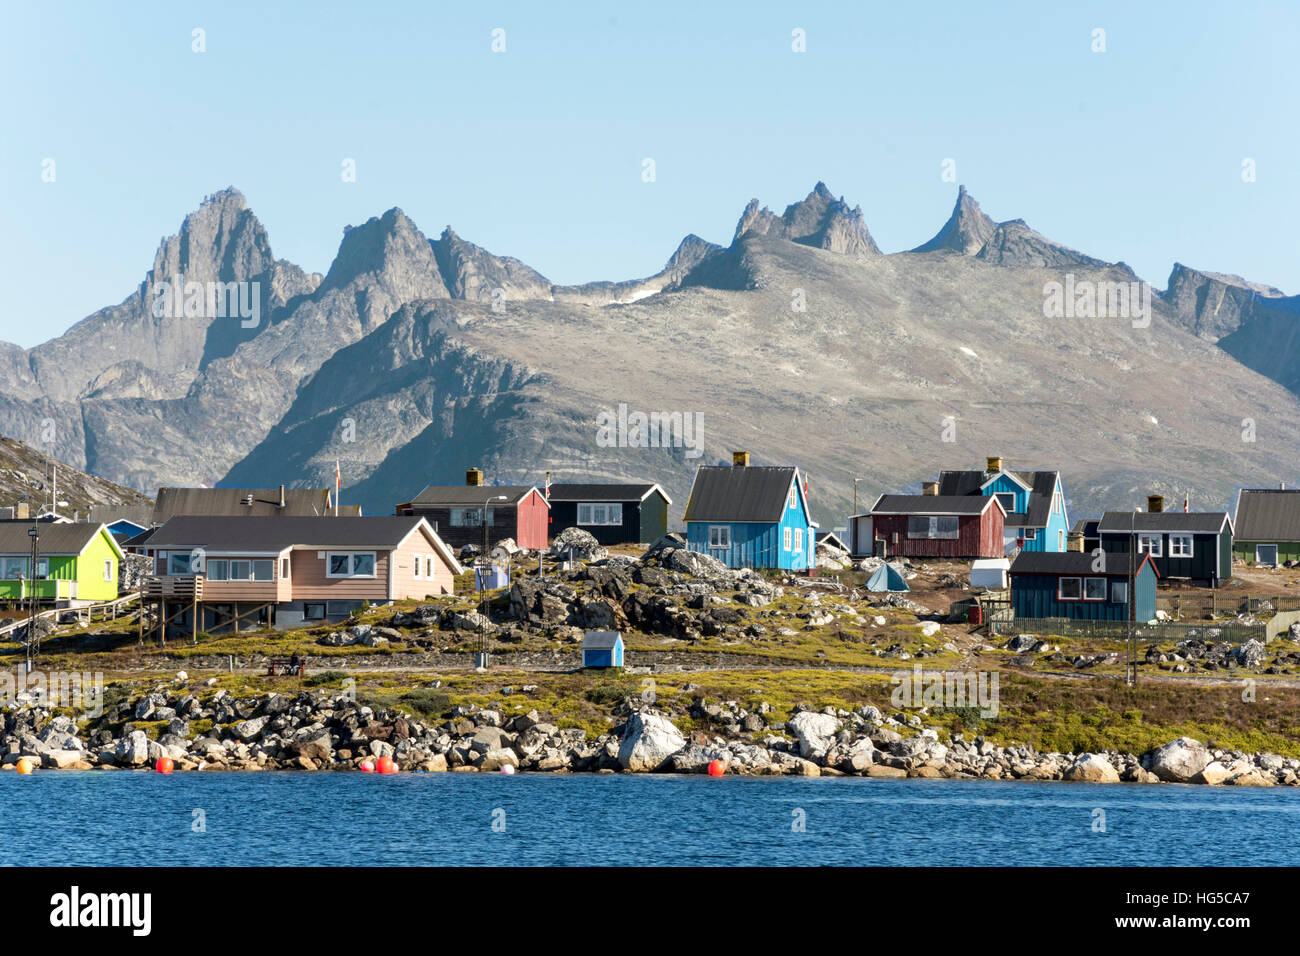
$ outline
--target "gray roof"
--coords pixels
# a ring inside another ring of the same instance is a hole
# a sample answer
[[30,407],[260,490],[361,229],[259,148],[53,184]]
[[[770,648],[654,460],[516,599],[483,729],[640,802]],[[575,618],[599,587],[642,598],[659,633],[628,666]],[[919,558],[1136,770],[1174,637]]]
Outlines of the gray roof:
[[618,631],[586,631],[582,645],[583,650],[592,649],[596,650],[607,649],[614,649],[621,636]]
[[408,504],[418,507],[469,507],[484,506],[490,498],[503,495],[508,499],[505,503],[495,503],[493,507],[501,507],[518,504],[531,491],[536,490],[531,486],[514,485],[506,486],[478,485],[462,485],[440,486],[430,485],[421,490]]
[[1089,552],[1035,552],[1021,551],[1010,566],[1010,573],[1057,574],[1091,576],[1128,575],[1132,569],[1130,555],[1126,553],[1105,553],[1105,571],[1094,570],[1094,563],[1097,557]]
[[[332,494],[326,489],[285,488],[284,493],[285,507],[279,507],[280,489],[212,488],[160,488],[151,519],[152,524],[161,525],[173,517],[185,515],[196,516],[317,516],[333,513],[329,506]],[[340,516],[359,515],[359,506],[342,506]],[[252,496],[252,504],[247,503],[248,496]]]
[[261,517],[179,516],[171,519],[155,531],[147,543],[149,547],[158,549],[202,547],[214,551],[245,551],[251,553],[277,553],[293,546],[389,549],[400,543],[423,519],[417,516],[329,517],[290,516],[271,519]]
[[1300,541],[1300,490],[1264,489],[1242,489],[1239,493],[1234,523],[1235,535],[1238,540],[1250,542],[1283,542]]
[[549,488],[549,501],[617,501],[621,502],[640,501],[657,489],[669,504],[671,500],[657,483],[552,483]]
[[980,515],[989,507],[1002,507],[992,496],[972,495],[941,495],[881,495],[871,509],[871,514],[942,515]]
[[[1014,471],[1003,468],[1003,473],[1013,476],[1030,488],[1028,513],[1007,513],[1006,524],[1010,526],[1042,528],[1048,524],[1052,498],[1060,473],[1056,471]],[[981,487],[996,474],[972,469],[957,471],[941,471],[939,477],[939,495],[982,495]]]
[[152,522],[155,504],[119,505],[93,504],[88,511],[85,520],[91,523],[100,524],[112,524],[120,520],[128,520],[143,528],[149,527]]
[[[38,522],[38,555],[75,555],[81,553],[100,530],[102,525],[83,522],[68,523]],[[31,539],[28,532],[34,524],[30,521],[0,521],[0,554],[16,554],[29,555],[31,550]]]
[[1226,512],[1194,512],[1168,511],[1164,512],[1106,512],[1099,521],[1098,532],[1108,534],[1138,532],[1148,532],[1218,534],[1229,520]]
[[700,466],[697,470],[684,515],[684,521],[775,522],[780,520],[786,507],[790,487],[797,474],[797,468],[793,466],[722,466]]

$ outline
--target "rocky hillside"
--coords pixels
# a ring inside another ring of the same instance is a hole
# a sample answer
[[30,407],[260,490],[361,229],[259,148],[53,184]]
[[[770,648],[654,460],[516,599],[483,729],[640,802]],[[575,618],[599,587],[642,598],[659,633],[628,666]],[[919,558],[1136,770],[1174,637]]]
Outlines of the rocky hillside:
[[57,490],[59,501],[68,503],[59,507],[59,512],[71,518],[78,511],[84,515],[91,505],[146,504],[152,500],[130,488],[84,473],[61,462],[53,461],[35,449],[15,439],[0,436],[0,508],[27,502],[31,515],[50,502],[53,491],[53,479],[57,476]]
[[[1239,486],[1294,481],[1300,435],[1300,381],[1290,369],[1297,300],[1244,280],[1176,267],[1145,328],[1127,318],[1045,319],[1049,283],[1136,281],[1124,263],[1108,264],[1041,235],[1021,220],[993,221],[963,187],[950,218],[931,241],[909,252],[882,254],[861,211],[820,184],[779,215],[751,201],[725,248],[689,234],[659,272],[643,279],[560,287],[519,261],[484,250],[447,228],[431,240],[398,208],[346,230],[327,275],[311,275],[274,257],[265,231],[237,190],[211,195],[162,246],[134,294],[33,350],[0,346],[0,429],[32,441],[47,417],[58,424],[59,456],[86,470],[147,491],[163,484],[329,485],[336,459],[342,463],[345,498],[381,514],[428,482],[460,482],[467,465],[484,466],[491,481],[540,483],[548,469],[558,479],[656,478],[669,489],[678,521],[695,468],[746,447],[758,463],[797,462],[810,474],[815,512],[825,526],[843,522],[857,477],[859,498],[915,486],[942,468],[975,468],[998,453],[1012,466],[1061,468],[1073,515],[1140,503],[1147,492],[1189,493],[1196,507],[1226,506]],[[246,329],[238,317],[154,317],[156,284],[177,273],[199,281],[258,282],[262,321]],[[634,411],[700,416],[704,447],[606,447],[597,442],[596,417],[624,403]],[[1190,382],[1213,382],[1214,401],[1188,401]],[[1247,418],[1259,437],[1242,441]]]

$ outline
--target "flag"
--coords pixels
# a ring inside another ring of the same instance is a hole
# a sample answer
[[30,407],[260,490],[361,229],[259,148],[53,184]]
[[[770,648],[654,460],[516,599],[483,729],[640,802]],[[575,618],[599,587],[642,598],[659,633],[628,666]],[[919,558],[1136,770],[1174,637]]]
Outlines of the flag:
[[339,503],[341,478],[339,462],[336,458],[336,483],[335,506],[335,516],[339,516]]
[[1184,513],[1188,513],[1189,509],[1189,493],[1185,493],[1184,508]]

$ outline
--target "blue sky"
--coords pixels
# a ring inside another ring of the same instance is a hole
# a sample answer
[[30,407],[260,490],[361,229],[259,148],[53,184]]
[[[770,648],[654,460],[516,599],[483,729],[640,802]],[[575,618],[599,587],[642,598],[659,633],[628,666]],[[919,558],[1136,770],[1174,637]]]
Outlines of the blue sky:
[[[656,272],[687,232],[725,244],[746,201],[754,196],[778,211],[822,181],[864,211],[872,235],[887,253],[911,248],[937,232],[955,201],[956,185],[941,178],[943,160],[955,159],[957,178],[996,220],[1020,218],[1055,240],[1108,260],[1124,260],[1161,289],[1175,260],[1300,292],[1300,68],[1300,11],[1288,4],[655,3],[637,5],[505,3],[5,3],[0,6],[0,279],[5,289],[0,338],[29,346],[57,335],[82,317],[129,294],[150,266],[157,246],[208,193],[235,184],[267,228],[275,254],[316,272],[328,269],[344,228],[398,205],[432,238],[450,223],[461,236],[500,254],[514,255],[559,283],[638,277]],[[356,159],[357,182],[341,182],[342,159]],[[505,29],[505,53],[491,52],[493,29]],[[1105,29],[1106,53],[1091,52],[1095,28]],[[55,183],[41,182],[44,159],[55,159]],[[195,27],[206,33],[206,53],[191,51]],[[806,31],[806,53],[791,50],[795,28]],[[644,158],[655,160],[655,182],[641,181]],[[1256,182],[1241,181],[1245,158],[1255,160]]]

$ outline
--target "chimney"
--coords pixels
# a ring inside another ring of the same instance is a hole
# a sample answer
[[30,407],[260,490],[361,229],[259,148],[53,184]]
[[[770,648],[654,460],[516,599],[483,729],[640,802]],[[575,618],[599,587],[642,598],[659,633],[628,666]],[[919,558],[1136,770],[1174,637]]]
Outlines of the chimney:
[[1077,552],[1081,553],[1084,551],[1085,537],[1082,532],[1074,532],[1072,531],[1067,533],[1067,550],[1071,552]]
[[279,487],[279,500],[278,507],[281,509],[285,508],[286,504],[285,497],[285,487],[282,483]]
[[922,494],[926,496],[937,496],[939,492],[939,483],[936,481],[927,481],[922,484]]
[[750,453],[746,451],[733,451],[733,467],[748,467],[750,462]]
[[1279,490],[1286,490],[1285,482],[1280,482],[1279,485]]
[[987,470],[991,474],[1003,471],[1003,460],[1001,456],[988,456],[986,460]]
[[1147,509],[1149,513],[1162,513],[1164,499],[1162,495],[1149,495],[1147,498]]
[[475,487],[482,486],[484,474],[482,470],[478,468],[469,468],[466,473],[466,485]]
[[25,520],[30,517],[28,502],[20,502],[15,504],[15,517],[19,519]]

